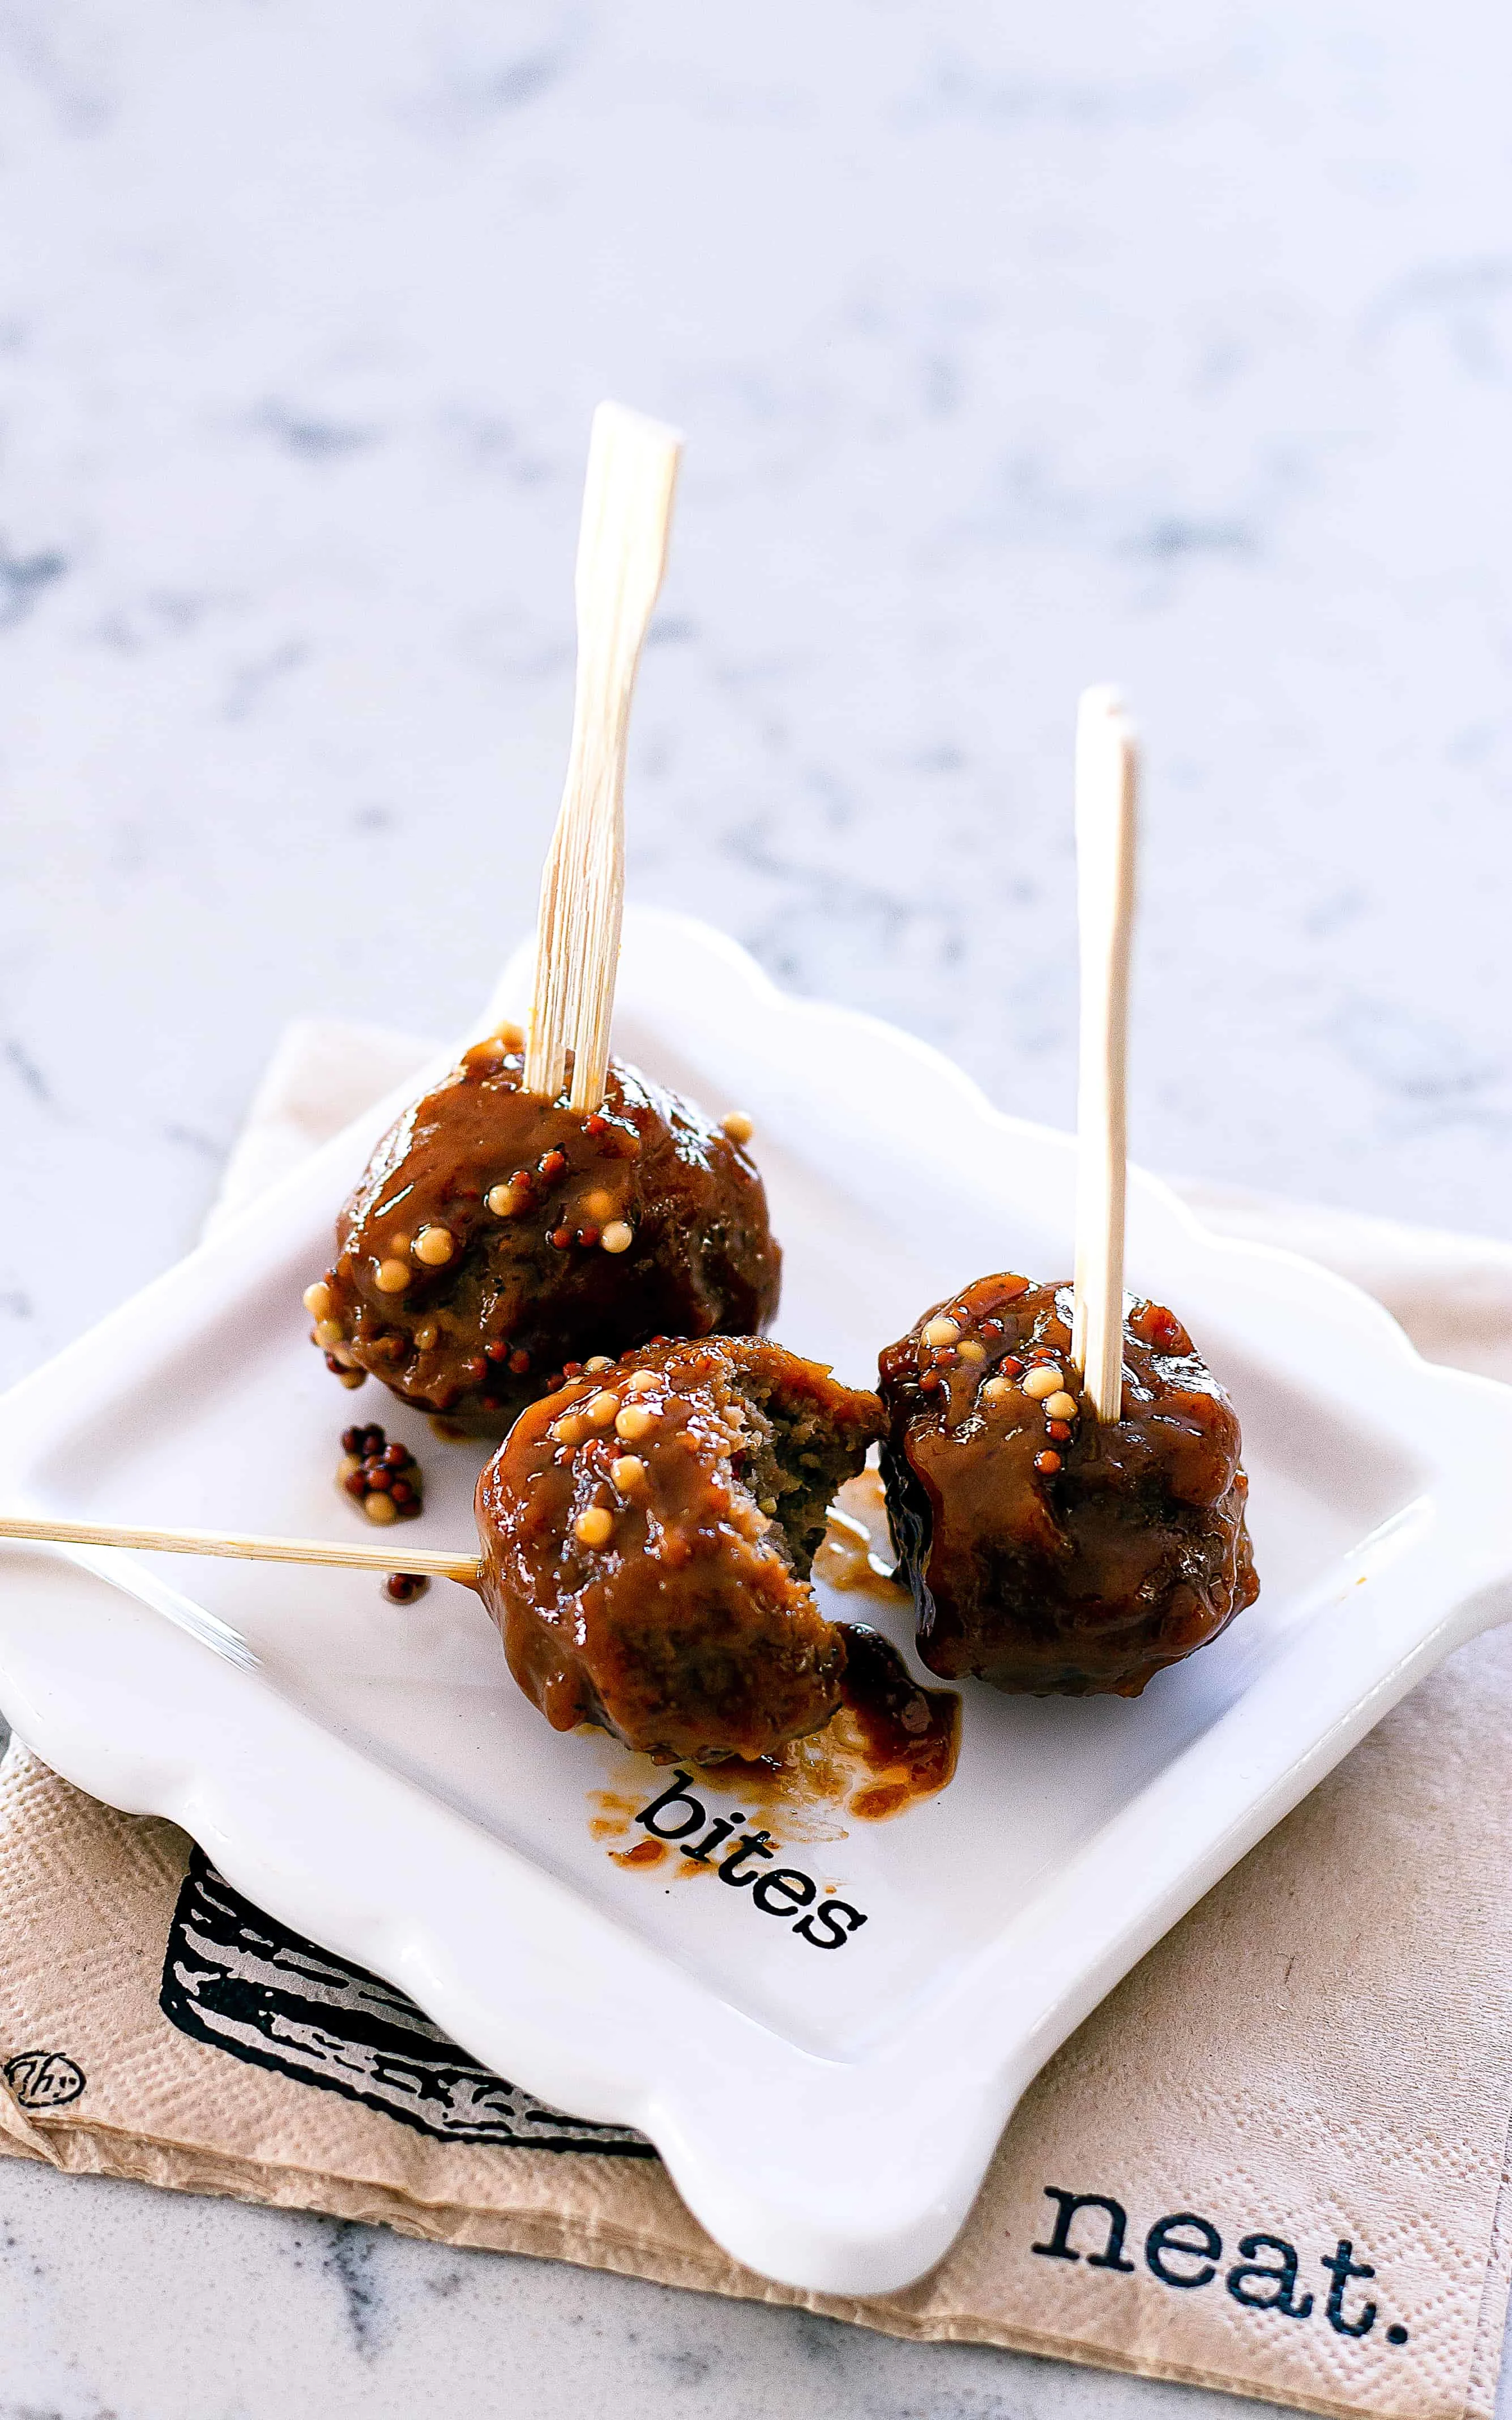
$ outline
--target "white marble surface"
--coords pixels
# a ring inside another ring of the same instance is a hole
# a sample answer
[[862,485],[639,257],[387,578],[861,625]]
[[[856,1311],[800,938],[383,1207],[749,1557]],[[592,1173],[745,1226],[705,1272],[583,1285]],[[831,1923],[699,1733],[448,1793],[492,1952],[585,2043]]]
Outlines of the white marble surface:
[[[330,0],[9,0],[0,12],[0,208],[11,235],[0,294],[0,744],[7,835],[0,905],[0,1094],[12,1150],[0,1229],[0,1375],[26,1369],[193,1238],[255,1073],[290,1014],[332,1011],[440,1032],[468,1012],[527,921],[563,760],[570,675],[569,564],[587,414],[606,391],[681,421],[689,436],[679,530],[633,749],[631,890],[723,920],[785,981],[880,1009],[952,1047],[1008,1106],[1069,1117],[1074,1015],[1067,739],[1079,684],[1121,677],[1149,736],[1147,900],[1137,990],[1134,1122],[1139,1154],[1171,1169],[1501,1233],[1512,1229],[1508,390],[1512,370],[1512,166],[1504,126],[1512,22],[1483,0],[1192,0],[1008,10],[979,0],[710,8],[694,0],[451,0],[339,8]],[[304,2414],[674,2412],[967,2416],[1216,2412],[1221,2400],[960,2350],[920,2348],[548,2267],[441,2253],[356,2229],[46,2176],[0,2168],[0,2420],[270,2420]]]

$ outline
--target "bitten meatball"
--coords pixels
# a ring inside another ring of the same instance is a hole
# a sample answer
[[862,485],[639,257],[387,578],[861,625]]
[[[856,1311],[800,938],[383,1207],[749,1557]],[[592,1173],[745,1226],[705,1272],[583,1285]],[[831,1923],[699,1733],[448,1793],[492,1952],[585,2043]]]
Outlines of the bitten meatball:
[[889,1423],[882,1462],[894,1544],[914,1594],[921,1659],[948,1678],[974,1675],[1009,1693],[1138,1695],[1153,1674],[1212,1639],[1258,1592],[1247,1532],[1239,1424],[1230,1404],[1170,1311],[1137,1300],[1125,1319],[1122,1418],[1101,1425],[1070,1363],[1072,1291],[1003,1275],[985,1278],[936,1307],[880,1357],[880,1389]]
[[473,1048],[440,1087],[405,1112],[383,1140],[337,1223],[335,1264],[306,1294],[316,1342],[347,1386],[374,1373],[401,1398],[471,1433],[500,1437],[517,1412],[592,1355],[616,1355],[656,1335],[760,1332],[777,1310],[781,1256],[770,1231],[763,1181],[742,1144],[749,1121],[732,1116],[728,1130],[622,1062],[611,1062],[602,1109],[587,1116],[524,1093],[521,1039],[514,1031]]
[[807,1577],[835,1489],[859,1469],[883,1423],[877,1397],[841,1387],[825,1368],[764,1341],[721,1338],[648,1347],[528,1408],[480,1478],[476,1502],[483,1555],[480,1592],[501,1629],[514,1677],[556,1730],[596,1723],[634,1748],[678,1760],[755,1759],[825,1725],[837,1708],[846,1654],[841,1632],[822,1615]]

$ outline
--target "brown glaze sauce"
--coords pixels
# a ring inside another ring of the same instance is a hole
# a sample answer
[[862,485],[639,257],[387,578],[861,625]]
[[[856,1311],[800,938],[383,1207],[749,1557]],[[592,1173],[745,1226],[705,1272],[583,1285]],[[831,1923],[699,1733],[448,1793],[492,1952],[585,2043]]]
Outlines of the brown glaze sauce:
[[645,1347],[526,1410],[479,1481],[480,1594],[501,1629],[515,1680],[558,1730],[594,1720],[630,1747],[673,1762],[759,1757],[825,1727],[840,1701],[843,1641],[814,1598],[806,1576],[835,1488],[860,1466],[883,1422],[875,1396],[841,1387],[827,1371],[761,1339],[714,1338]]
[[648,1837],[628,1850],[609,1853],[616,1865],[628,1869],[646,1869],[661,1866],[668,1854],[666,1844]]
[[944,1789],[953,1776],[959,1754],[962,1701],[955,1690],[926,1689],[916,1683],[893,1642],[867,1625],[844,1624],[848,1658],[841,1684],[842,1707],[861,1734],[863,1761],[875,1778],[850,1795],[847,1811],[867,1821],[883,1821]]
[[335,1260],[317,1286],[314,1339],[346,1386],[370,1373],[409,1404],[443,1420],[442,1435],[504,1435],[517,1413],[593,1356],[616,1356],[651,1337],[759,1332],[775,1313],[781,1255],[771,1234],[761,1175],[745,1147],[691,1104],[613,1060],[601,1109],[587,1116],[525,1094],[519,1036],[478,1044],[435,1090],[408,1109],[382,1141],[337,1222]]

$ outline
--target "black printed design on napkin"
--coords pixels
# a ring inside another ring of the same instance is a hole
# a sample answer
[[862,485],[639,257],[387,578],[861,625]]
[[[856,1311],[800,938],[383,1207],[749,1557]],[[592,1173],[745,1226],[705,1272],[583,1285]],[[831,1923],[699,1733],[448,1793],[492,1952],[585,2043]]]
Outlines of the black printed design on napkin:
[[225,1883],[196,1847],[174,1913],[159,1998],[162,2011],[182,2033],[246,2061],[366,2104],[432,2137],[457,2143],[514,2145],[549,2150],[654,2158],[654,2146],[632,2129],[566,2117],[480,2066],[443,2035],[408,1998],[373,1974],[337,1959],[260,1912]]

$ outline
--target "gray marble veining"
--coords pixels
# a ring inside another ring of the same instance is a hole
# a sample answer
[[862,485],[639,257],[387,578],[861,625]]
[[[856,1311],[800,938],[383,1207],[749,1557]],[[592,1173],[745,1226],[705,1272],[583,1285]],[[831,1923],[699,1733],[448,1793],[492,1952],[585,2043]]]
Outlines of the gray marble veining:
[[[1512,170],[1504,132],[1512,26],[1480,0],[1278,0],[1006,10],[979,0],[787,0],[744,16],[682,0],[448,0],[344,10],[329,0],[10,0],[0,9],[1,205],[13,237],[0,288],[0,739],[7,848],[0,894],[0,1106],[11,1144],[0,1248],[0,1375],[19,1375],[193,1238],[255,1076],[289,1015],[328,1010],[439,1032],[467,1016],[528,920],[563,762],[571,675],[570,561],[588,411],[606,392],[678,420],[689,438],[671,574],[638,707],[630,796],[630,890],[723,921],[785,982],[879,1010],[954,1050],[1005,1105],[1064,1122],[1072,1112],[1074,996],[1068,744],[1080,684],[1124,680],[1148,737],[1147,848],[1134,1043],[1134,1144],[1153,1165],[1504,1233],[1512,1159],[1506,414],[1512,372]],[[413,2412],[443,2391],[456,2412],[680,2411],[716,2391],[728,2414],[1197,2412],[1205,2398],[960,2350],[928,2350],[532,2264],[465,2258],[310,2222],[54,2179],[0,2170],[0,2418]]]

